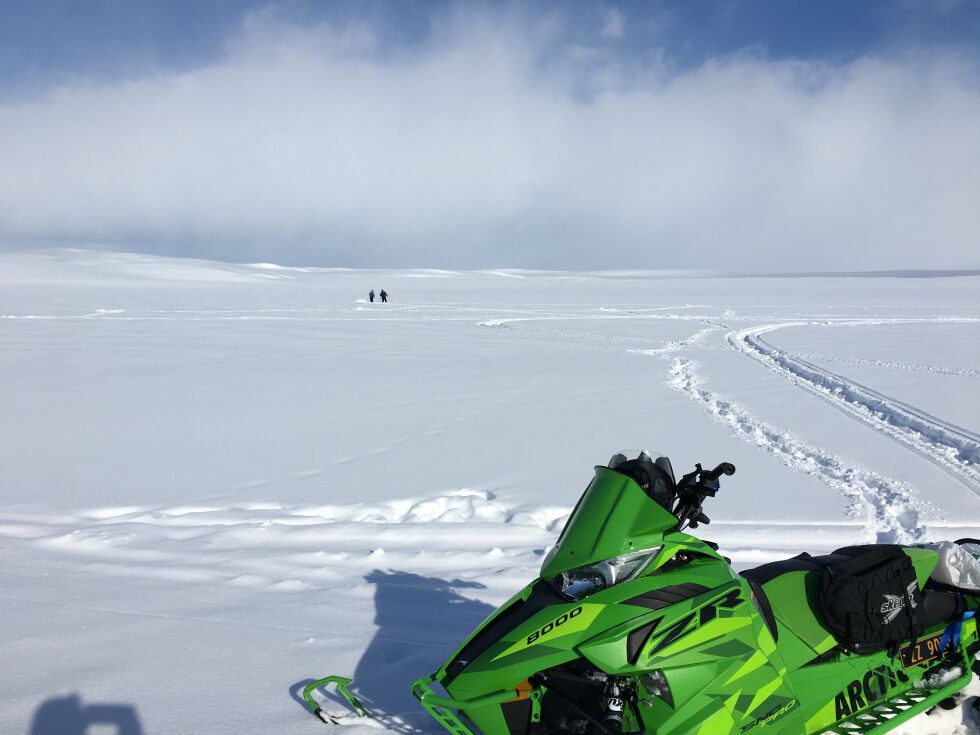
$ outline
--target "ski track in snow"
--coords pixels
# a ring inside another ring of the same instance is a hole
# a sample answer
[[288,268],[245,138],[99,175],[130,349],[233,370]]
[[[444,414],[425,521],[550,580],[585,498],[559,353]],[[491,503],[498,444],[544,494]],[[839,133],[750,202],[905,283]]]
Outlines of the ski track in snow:
[[[807,322],[788,322],[756,326],[732,332],[726,338],[733,347],[804,390],[830,403],[848,415],[929,459],[976,493],[980,494],[980,437],[973,433],[806,361],[781,351],[771,345],[760,336],[790,326],[805,326]],[[842,322],[848,326],[884,322],[879,319]],[[910,320],[895,320],[895,323],[909,323]]]

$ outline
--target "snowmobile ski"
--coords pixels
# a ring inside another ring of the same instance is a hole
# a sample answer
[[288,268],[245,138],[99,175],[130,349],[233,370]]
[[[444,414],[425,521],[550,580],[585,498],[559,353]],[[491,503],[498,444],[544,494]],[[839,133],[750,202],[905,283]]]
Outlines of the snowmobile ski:
[[339,724],[334,716],[322,709],[320,705],[313,697],[313,691],[332,683],[336,685],[336,690],[348,703],[359,717],[368,717],[368,713],[354,694],[350,691],[349,686],[353,683],[352,679],[343,676],[331,675],[312,682],[303,689],[303,698],[313,714],[326,724]]

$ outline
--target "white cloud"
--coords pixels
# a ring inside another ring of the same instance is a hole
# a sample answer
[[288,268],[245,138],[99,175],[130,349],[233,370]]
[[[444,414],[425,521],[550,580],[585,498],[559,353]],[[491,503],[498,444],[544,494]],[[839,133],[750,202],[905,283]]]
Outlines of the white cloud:
[[603,19],[603,27],[601,33],[602,37],[609,39],[620,39],[624,37],[625,33],[625,22],[624,17],[621,11],[614,7],[602,7],[601,12]]
[[8,249],[40,241],[104,242],[123,247],[233,259],[366,265],[536,265],[566,267],[716,267],[734,269],[946,267],[977,266],[980,222],[980,101],[975,66],[958,58],[864,59],[841,65],[769,61],[751,56],[718,59],[697,69],[668,73],[662,64],[617,61],[604,54],[563,54],[558,26],[532,27],[525,19],[476,16],[448,19],[430,46],[410,52],[386,51],[368,28],[294,27],[261,15],[251,17],[221,63],[205,68],[110,85],[82,85],[56,90],[37,102],[0,106],[0,239]]

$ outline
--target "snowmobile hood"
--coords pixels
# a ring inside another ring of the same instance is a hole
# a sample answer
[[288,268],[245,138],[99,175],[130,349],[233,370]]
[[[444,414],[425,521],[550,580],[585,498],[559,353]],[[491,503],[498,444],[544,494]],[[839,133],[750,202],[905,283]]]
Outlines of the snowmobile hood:
[[[455,697],[483,696],[503,688],[515,686],[534,674],[585,656],[594,662],[616,660],[609,670],[620,668],[632,669],[636,660],[627,661],[627,637],[637,627],[634,621],[649,615],[652,609],[672,620],[690,612],[691,606],[705,602],[714,590],[716,598],[726,586],[730,592],[737,577],[725,561],[705,546],[703,555],[678,569],[650,574],[605,589],[578,600],[571,600],[560,593],[550,581],[540,578],[512,598],[481,624],[434,676]],[[698,542],[682,534],[671,534],[666,543],[674,550],[689,550]],[[666,632],[670,625],[661,627]]]
[[547,579],[567,570],[656,546],[661,543],[664,533],[677,525],[677,519],[667,510],[648,496],[633,479],[606,467],[597,466],[594,477],[571,515],[555,545],[545,558],[541,570],[541,577]]

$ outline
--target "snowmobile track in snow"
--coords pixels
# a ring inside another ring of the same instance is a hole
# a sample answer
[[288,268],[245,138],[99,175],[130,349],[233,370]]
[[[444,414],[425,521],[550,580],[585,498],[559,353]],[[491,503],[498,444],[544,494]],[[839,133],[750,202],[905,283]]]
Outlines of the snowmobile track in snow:
[[[927,532],[922,517],[929,515],[927,506],[916,498],[916,493],[910,485],[858,467],[820,447],[807,443],[790,432],[757,419],[743,407],[704,388],[694,360],[677,357],[677,353],[692,348],[711,349],[703,340],[712,333],[729,327],[719,318],[704,315],[647,314],[637,318],[674,319],[701,323],[704,327],[683,340],[671,340],[656,348],[628,350],[631,352],[672,361],[667,384],[702,406],[711,418],[728,426],[735,435],[756,445],[791,469],[816,477],[848,498],[856,515],[863,518],[874,542],[911,543],[922,540]],[[737,350],[756,358],[772,370],[795,381],[794,375],[770,358],[755,351],[771,347],[745,347],[734,335],[755,337],[758,332],[793,325],[798,327],[812,322],[768,324],[730,333],[727,342]],[[559,337],[570,336],[558,331],[548,331],[512,326],[517,321],[575,320],[577,316],[566,314],[559,317],[549,316],[520,319],[502,319],[484,322],[480,325]],[[904,407],[907,413],[929,423],[929,427],[951,427],[910,407]],[[938,441],[927,443],[923,440],[917,448],[922,454],[936,462]],[[897,401],[879,395],[883,406],[898,407]],[[841,384],[856,385],[835,375]],[[940,436],[936,430],[924,436]],[[883,430],[880,425],[872,424],[874,429]],[[929,430],[922,424],[923,433]],[[944,466],[948,471],[956,468]]]
[[[731,332],[727,337],[728,342],[736,349],[797,386],[826,401],[846,414],[918,453],[942,468],[968,488],[980,495],[980,436],[871,389],[835,373],[823,369],[799,357],[788,354],[769,344],[761,335],[783,328],[805,326],[815,323],[798,321],[761,325]],[[841,326],[857,326],[882,321],[840,321]],[[905,323],[911,320],[895,320],[895,323]]]
[[755,418],[741,406],[725,399],[704,388],[695,370],[696,361],[673,357],[668,385],[702,406],[713,419],[728,426],[736,435],[756,445],[792,469],[817,477],[840,492],[852,502],[855,512],[865,517],[868,529],[875,533],[874,541],[880,543],[912,543],[923,539],[925,531],[919,517],[926,510],[909,485],[850,465],[827,451],[803,441],[784,429],[772,426]]
[[980,369],[917,363],[913,362],[892,361],[838,356],[826,354],[794,353],[794,357],[801,360],[823,362],[834,362],[847,365],[872,367],[913,372],[919,372],[970,377],[980,377]]

